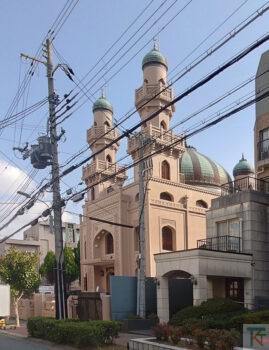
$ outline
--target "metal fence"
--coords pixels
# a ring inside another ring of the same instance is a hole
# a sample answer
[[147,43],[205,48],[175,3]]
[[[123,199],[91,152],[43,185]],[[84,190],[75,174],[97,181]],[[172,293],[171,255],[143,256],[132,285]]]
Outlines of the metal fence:
[[233,252],[240,253],[241,251],[241,238],[239,237],[226,235],[224,236],[220,236],[203,239],[197,240],[197,248],[218,251]]
[[255,178],[256,177],[247,176],[227,183],[221,186],[221,196],[225,196],[238,192],[245,190],[251,190],[269,194],[269,182]]

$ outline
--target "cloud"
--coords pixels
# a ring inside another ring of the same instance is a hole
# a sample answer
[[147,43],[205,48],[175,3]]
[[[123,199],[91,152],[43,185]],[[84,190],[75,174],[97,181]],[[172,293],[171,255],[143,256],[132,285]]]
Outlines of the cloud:
[[[21,184],[25,183],[28,179],[30,179],[27,173],[17,167],[13,166],[2,160],[0,160],[0,184],[1,182],[0,191],[0,195],[12,195],[20,185]],[[32,183],[31,187],[33,188],[34,185]]]

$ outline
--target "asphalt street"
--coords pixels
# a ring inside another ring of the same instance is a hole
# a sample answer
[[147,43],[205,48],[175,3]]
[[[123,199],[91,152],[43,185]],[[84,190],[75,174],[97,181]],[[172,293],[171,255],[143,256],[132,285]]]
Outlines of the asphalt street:
[[0,336],[0,350],[53,350],[67,350],[76,349],[74,348],[69,346],[57,345],[37,339],[18,337],[11,334],[7,334],[1,333]]

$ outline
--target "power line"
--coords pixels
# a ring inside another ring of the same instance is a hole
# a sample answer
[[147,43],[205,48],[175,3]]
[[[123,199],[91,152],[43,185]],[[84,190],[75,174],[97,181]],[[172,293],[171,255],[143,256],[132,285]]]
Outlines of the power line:
[[[219,68],[213,72],[182,94],[175,99],[171,102],[163,107],[161,109],[154,113],[145,120],[139,123],[130,129],[104,148],[94,154],[102,152],[105,148],[109,147],[116,142],[117,142],[122,138],[127,136],[137,128],[153,118],[162,111],[197,89],[212,79],[226,69],[243,58],[249,53],[262,44],[268,40],[268,35],[260,39],[238,55]],[[93,155],[91,157],[87,158],[81,162],[65,170],[60,176],[61,177],[66,175],[79,167],[87,161],[91,159]],[[41,191],[45,189],[52,184],[50,182],[42,187]]]

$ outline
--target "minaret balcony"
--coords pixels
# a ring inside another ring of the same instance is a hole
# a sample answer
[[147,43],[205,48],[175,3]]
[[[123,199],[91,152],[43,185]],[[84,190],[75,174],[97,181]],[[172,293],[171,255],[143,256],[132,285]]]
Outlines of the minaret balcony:
[[[154,145],[167,146],[171,145],[171,149],[177,150],[181,153],[185,151],[184,141],[181,136],[174,134],[171,130],[167,131],[153,126],[151,124],[143,129],[144,140],[147,140],[147,145]],[[128,153],[131,154],[139,149],[140,143],[139,135],[138,133],[128,139]]]
[[[119,134],[116,129],[106,126],[108,125],[104,125],[102,126],[94,126],[91,128],[87,130],[87,139],[89,143],[91,143],[98,140],[99,141],[105,140],[106,141],[112,141],[118,138]],[[119,142],[116,142],[117,146],[119,146]]]
[[97,174],[101,174],[105,176],[107,176],[115,174],[116,177],[120,179],[124,179],[128,176],[126,176],[125,167],[114,164],[108,163],[107,161],[97,160],[96,160],[91,163],[86,165],[83,169],[83,180],[85,180],[92,177]]
[[135,101],[136,107],[142,105],[149,100],[155,96],[157,97],[153,99],[157,99],[160,100],[165,103],[171,102],[173,98],[173,92],[172,88],[169,87],[165,89],[164,85],[160,83],[155,83],[157,84],[145,84],[140,88],[135,90]]

